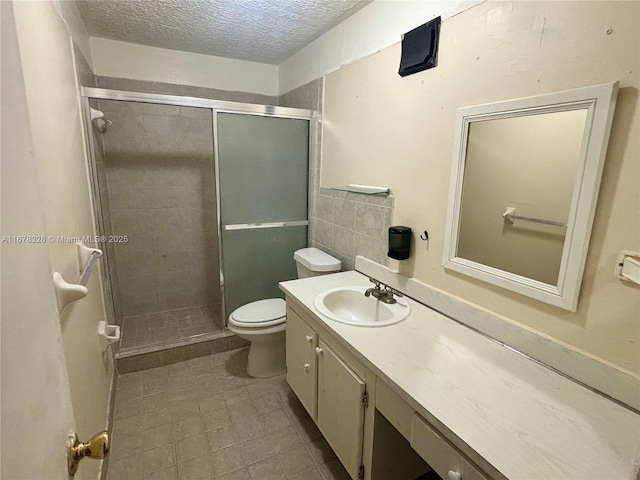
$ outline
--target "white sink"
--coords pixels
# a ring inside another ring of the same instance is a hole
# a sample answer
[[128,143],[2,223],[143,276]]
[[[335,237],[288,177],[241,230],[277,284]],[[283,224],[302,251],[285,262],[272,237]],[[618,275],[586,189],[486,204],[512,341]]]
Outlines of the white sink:
[[374,327],[390,325],[402,321],[409,315],[411,308],[405,299],[396,296],[397,303],[387,304],[376,299],[372,296],[366,298],[364,294],[368,287],[352,286],[332,289],[318,294],[314,300],[314,305],[321,314],[332,320],[346,324],[367,327]]

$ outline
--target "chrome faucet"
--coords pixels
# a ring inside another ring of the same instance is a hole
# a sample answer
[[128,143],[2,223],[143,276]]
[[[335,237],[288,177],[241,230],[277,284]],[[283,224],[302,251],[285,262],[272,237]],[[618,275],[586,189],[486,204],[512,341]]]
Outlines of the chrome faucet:
[[366,298],[367,297],[372,296],[378,300],[384,303],[389,304],[393,304],[398,302],[394,297],[394,294],[399,297],[404,297],[401,293],[386,285],[372,278],[368,279],[373,283],[374,283],[375,287],[367,289],[364,294]]

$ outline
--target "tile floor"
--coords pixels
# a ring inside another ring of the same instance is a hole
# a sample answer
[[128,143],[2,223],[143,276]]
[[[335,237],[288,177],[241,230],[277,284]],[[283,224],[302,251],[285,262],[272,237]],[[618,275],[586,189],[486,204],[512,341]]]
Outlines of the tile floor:
[[253,379],[246,374],[247,347],[161,367],[118,376],[108,480],[145,480],[149,479],[194,480],[198,479],[255,480],[287,479],[292,480],[348,480],[348,475],[323,437],[287,384],[284,375],[268,379]]
[[186,308],[133,316],[128,316],[123,319],[122,336],[120,343],[120,353],[136,352],[149,347],[157,347],[175,345],[187,339],[206,336],[215,336],[221,333],[223,323],[221,317],[220,308],[217,304],[209,306]]

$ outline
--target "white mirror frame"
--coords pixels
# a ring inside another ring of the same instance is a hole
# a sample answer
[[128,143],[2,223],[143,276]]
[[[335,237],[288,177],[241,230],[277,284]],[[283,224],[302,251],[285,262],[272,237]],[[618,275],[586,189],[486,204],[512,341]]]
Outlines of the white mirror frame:
[[[454,150],[443,258],[443,267],[570,311],[576,311],[603,169],[614,112],[618,83],[616,82],[554,93],[457,109]],[[582,146],[571,203],[557,285],[552,285],[462,258],[457,256],[460,225],[460,212],[468,135],[470,123],[474,122],[570,110],[588,109]]]

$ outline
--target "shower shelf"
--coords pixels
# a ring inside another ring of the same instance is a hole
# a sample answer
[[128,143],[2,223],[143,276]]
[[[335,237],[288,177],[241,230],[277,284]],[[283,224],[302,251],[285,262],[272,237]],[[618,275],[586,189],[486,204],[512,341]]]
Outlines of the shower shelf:
[[85,297],[88,293],[87,284],[91,274],[98,260],[104,253],[99,249],[87,247],[83,242],[77,242],[76,244],[79,267],[79,278],[77,283],[70,283],[65,280],[59,272],[54,272],[53,279],[56,292],[59,313],[61,313],[68,304]]

